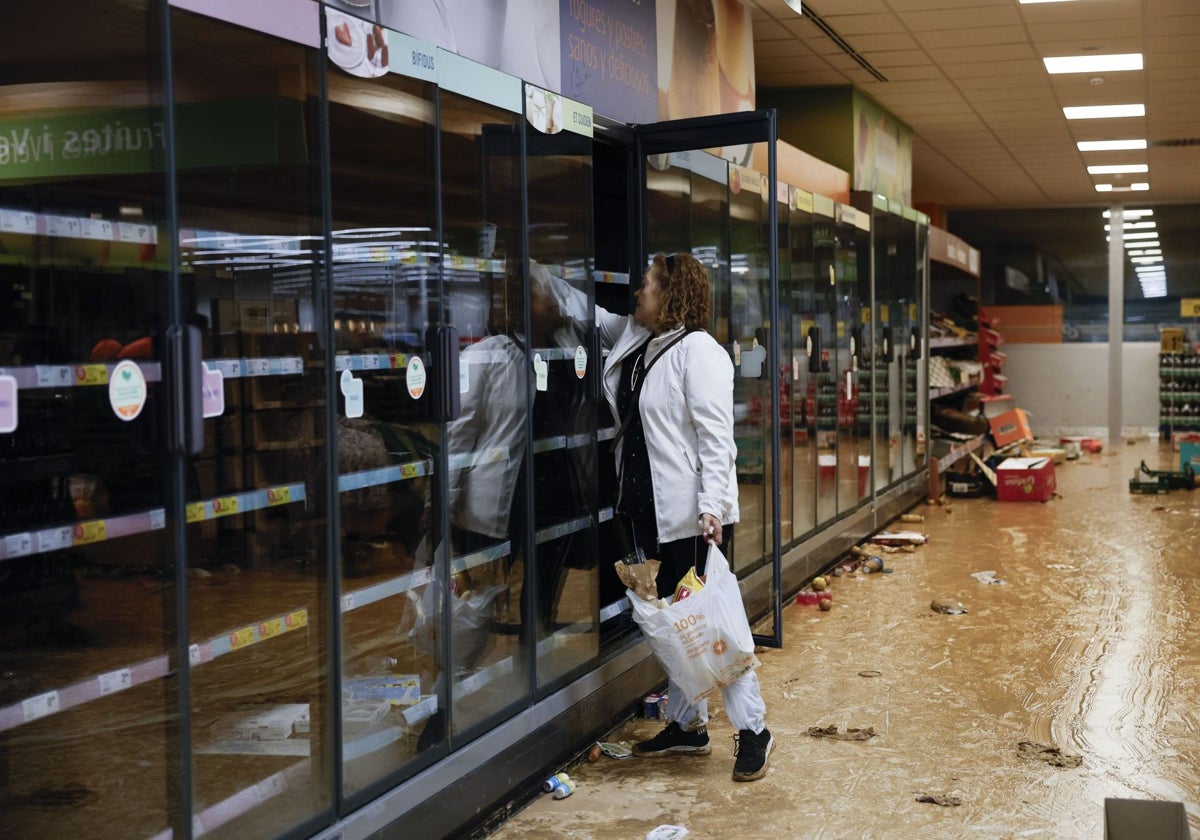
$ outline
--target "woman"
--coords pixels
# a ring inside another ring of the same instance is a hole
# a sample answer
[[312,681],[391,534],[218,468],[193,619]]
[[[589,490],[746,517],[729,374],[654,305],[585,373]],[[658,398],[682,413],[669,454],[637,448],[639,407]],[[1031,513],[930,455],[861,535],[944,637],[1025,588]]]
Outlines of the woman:
[[[729,355],[705,330],[710,320],[710,283],[704,267],[688,253],[655,256],[637,292],[635,313],[628,318],[597,309],[597,320],[605,346],[611,349],[603,373],[604,396],[623,426],[614,448],[620,484],[617,509],[632,525],[635,542],[645,555],[661,560],[658,578],[659,596],[668,597],[691,566],[702,576],[708,543],[720,545],[730,537],[738,515],[732,394],[733,368]],[[737,730],[733,780],[750,781],[764,776],[773,741],[765,725],[765,706],[753,670],[722,690],[727,713]],[[658,736],[634,745],[635,755],[709,754],[707,701],[692,706],[673,682],[669,684],[668,725]]]

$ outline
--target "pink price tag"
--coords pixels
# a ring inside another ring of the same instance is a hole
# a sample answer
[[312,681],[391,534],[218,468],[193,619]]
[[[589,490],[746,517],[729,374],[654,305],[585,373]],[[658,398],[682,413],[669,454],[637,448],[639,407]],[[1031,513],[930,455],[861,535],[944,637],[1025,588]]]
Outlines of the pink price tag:
[[10,434],[16,430],[18,423],[18,389],[15,377],[5,375],[0,377],[0,434]]

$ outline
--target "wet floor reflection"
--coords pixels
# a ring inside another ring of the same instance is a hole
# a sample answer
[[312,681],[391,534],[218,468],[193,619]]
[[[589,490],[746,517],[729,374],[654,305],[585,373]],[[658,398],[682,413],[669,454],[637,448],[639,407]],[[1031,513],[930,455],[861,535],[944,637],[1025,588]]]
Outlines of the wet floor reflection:
[[[1180,490],[1158,496],[1130,495],[1127,482],[1141,458],[1160,469],[1178,469],[1177,453],[1146,441],[1058,466],[1059,496],[1046,504],[967,499],[917,510],[930,542],[916,551],[883,554],[891,573],[833,579],[834,610],[791,605],[785,612],[783,651],[763,651],[760,675],[777,748],[768,777],[749,785],[731,783],[732,731],[720,712],[710,725],[711,757],[597,762],[571,769],[578,790],[570,800],[539,799],[498,833],[501,838],[611,838],[639,836],[662,823],[685,825],[694,837],[746,836],[746,819],[753,817],[756,836],[820,838],[1005,837],[1102,837],[1105,796],[1185,801],[1193,833],[1200,829],[1200,761],[1194,748],[1200,716],[1200,664],[1194,619],[1200,608],[1200,571],[1194,547],[1200,527],[1196,495]],[[1083,758],[1074,769],[1022,757],[1017,745],[1024,740],[1051,745]],[[874,727],[880,735],[858,743],[808,737],[807,728],[815,726]],[[630,742],[658,731],[657,721],[634,720],[610,737]],[[961,601],[969,611],[961,615],[934,614],[929,603],[939,596]],[[958,807],[916,801],[920,794],[959,796]],[[971,574],[991,570],[1004,584],[985,584]]]

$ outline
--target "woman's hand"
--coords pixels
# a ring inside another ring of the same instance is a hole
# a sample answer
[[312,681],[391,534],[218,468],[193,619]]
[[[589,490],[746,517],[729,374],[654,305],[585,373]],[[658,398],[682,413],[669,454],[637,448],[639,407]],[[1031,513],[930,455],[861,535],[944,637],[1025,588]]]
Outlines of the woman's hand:
[[722,526],[719,519],[711,514],[707,513],[702,513],[699,521],[702,535],[707,543],[719,546],[722,542]]

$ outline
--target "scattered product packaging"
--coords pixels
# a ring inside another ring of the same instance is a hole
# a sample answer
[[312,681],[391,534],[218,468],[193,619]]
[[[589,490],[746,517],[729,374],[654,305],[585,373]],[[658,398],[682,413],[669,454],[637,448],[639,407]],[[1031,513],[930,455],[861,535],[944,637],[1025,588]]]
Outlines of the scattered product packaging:
[[281,704],[270,708],[239,712],[228,715],[217,725],[216,730],[220,736],[226,739],[270,741],[290,738],[294,734],[296,723],[301,720],[307,721],[309,713],[309,704]]
[[393,706],[405,707],[414,705],[421,700],[419,675],[382,675],[376,676],[355,677],[345,681],[343,691],[349,700],[377,699],[386,700]]

